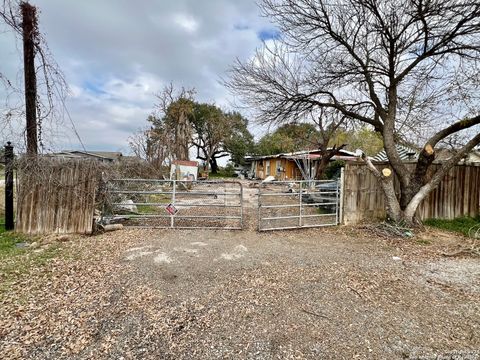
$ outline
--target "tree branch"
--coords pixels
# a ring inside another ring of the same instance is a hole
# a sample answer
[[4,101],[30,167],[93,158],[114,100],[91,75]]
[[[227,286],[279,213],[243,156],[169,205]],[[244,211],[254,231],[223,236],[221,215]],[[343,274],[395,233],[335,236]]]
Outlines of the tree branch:
[[480,124],[480,115],[467,119],[463,119],[445,128],[438,132],[427,141],[427,144],[433,147],[440,141],[452,134],[471,127]]

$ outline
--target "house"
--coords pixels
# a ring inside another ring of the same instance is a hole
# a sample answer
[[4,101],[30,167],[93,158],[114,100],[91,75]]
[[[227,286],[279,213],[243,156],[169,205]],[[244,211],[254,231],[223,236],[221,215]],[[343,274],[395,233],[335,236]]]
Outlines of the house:
[[[318,149],[316,150],[308,150],[289,153],[285,153],[263,156],[249,156],[245,157],[246,166],[248,166],[250,175],[252,178],[264,179],[269,176],[273,176],[278,180],[294,180],[311,179],[315,177],[317,162],[322,158],[322,151]],[[357,156],[352,152],[341,149],[339,154],[332,157],[331,161],[340,160],[353,161],[357,161]]]
[[46,155],[49,157],[59,158],[66,159],[84,159],[97,160],[101,162],[111,163],[119,161],[124,158],[131,158],[129,157],[124,157],[121,152],[114,152],[92,151],[69,150],[65,150],[58,153],[53,153]]

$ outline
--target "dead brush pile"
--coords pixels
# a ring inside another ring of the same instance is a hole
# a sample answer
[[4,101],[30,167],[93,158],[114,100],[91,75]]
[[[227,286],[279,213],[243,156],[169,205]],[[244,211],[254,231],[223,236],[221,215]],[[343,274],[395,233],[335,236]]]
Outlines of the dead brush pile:
[[16,160],[17,178],[17,206],[16,227],[17,231],[28,234],[73,233],[91,233],[93,213],[95,205],[95,193],[101,172],[99,163],[92,161],[85,161],[69,159],[60,159],[40,156],[38,157],[23,157]]
[[161,178],[166,170],[154,168],[145,161],[124,160],[114,163],[107,163],[86,159],[73,159],[57,158],[45,156],[23,157],[16,160],[15,165],[17,172],[16,190],[17,200],[17,231],[28,234],[69,233],[92,233],[94,214],[100,212],[108,201],[108,181],[117,178]]

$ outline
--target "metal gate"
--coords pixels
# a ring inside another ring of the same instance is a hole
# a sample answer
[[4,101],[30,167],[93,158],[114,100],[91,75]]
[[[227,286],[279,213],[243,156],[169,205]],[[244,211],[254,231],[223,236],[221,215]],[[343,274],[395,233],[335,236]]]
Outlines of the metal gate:
[[268,183],[260,184],[258,194],[258,227],[259,231],[328,226],[339,224],[340,198],[340,181],[332,180],[319,180],[317,181],[277,181]]
[[233,230],[243,228],[243,189],[240,182],[232,181],[190,181],[168,180],[132,179],[117,179],[106,182],[106,198],[102,213],[102,220],[106,222],[120,222],[126,226],[145,227],[196,229],[200,228]]

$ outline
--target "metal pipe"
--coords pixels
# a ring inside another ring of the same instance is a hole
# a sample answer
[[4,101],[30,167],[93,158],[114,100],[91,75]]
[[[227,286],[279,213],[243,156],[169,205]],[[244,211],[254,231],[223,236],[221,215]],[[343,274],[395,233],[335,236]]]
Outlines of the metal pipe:
[[240,188],[240,226],[243,230],[244,225],[243,216],[244,211],[243,204],[243,186],[240,182],[239,184]]
[[335,214],[336,212],[336,217],[335,224],[338,225],[339,213],[338,209],[339,205],[338,207],[339,201],[339,184],[337,181],[337,186],[336,203],[336,209]]
[[[222,207],[233,208],[237,208],[242,206],[240,205],[224,205],[219,203],[205,204],[198,204],[190,203],[184,204],[176,202],[175,207],[214,207],[219,205]],[[141,205],[156,206],[163,207],[167,206],[170,202],[168,203],[111,203],[111,205],[124,206],[135,205],[143,206]]]
[[[298,195],[298,192],[286,192],[284,193],[265,193],[261,195],[263,196],[294,196]],[[334,191],[319,191],[311,192],[305,191],[307,192],[303,192],[303,194],[335,194],[338,192]]]
[[303,226],[302,225],[302,214],[303,210],[302,203],[302,188],[300,185],[299,196],[299,227]]
[[[172,204],[174,208],[175,206],[176,188],[176,182],[173,183],[172,196]],[[170,224],[171,228],[174,228],[175,214],[170,214],[171,218],[170,219]]]
[[257,213],[258,227],[258,231],[261,231],[261,209],[262,205],[261,200],[261,187],[258,187],[257,196]]
[[343,167],[341,168],[340,181],[340,194],[339,213],[339,223],[342,224],[344,223],[343,219],[344,215],[343,210],[344,212],[344,201],[345,181],[345,168]]
[[[164,191],[145,191],[125,190],[110,190],[110,193],[125,194],[164,194],[168,195],[173,194],[173,190],[172,192]],[[179,195],[215,195],[219,196],[220,195],[231,195],[238,196],[241,194],[237,193],[233,193],[211,192],[185,192],[177,191],[176,194]]]
[[262,193],[261,196],[290,196],[296,198],[298,194],[298,192],[290,192],[288,193]]
[[[184,230],[191,229],[212,230],[242,230],[242,228],[240,227],[211,227],[199,226],[201,227],[194,226],[190,227],[184,226],[176,226],[176,229]],[[153,229],[170,229],[170,227],[166,226],[159,226],[151,225],[153,226],[147,225],[142,226],[138,225],[129,225],[128,228],[139,229],[146,229],[144,228]]]
[[201,184],[199,185],[208,184],[215,185],[227,183],[233,183],[237,184],[240,182],[231,180],[207,181],[209,180],[203,181],[194,181],[172,180],[150,179],[145,179],[127,178],[123,179],[119,178],[121,179],[110,179],[109,182],[128,182],[147,183],[149,182],[167,184],[172,183],[195,184]]
[[332,183],[336,181],[337,180],[311,180],[313,181],[305,180],[294,180],[290,181],[286,180],[281,180],[283,181],[274,181],[266,183],[263,184],[269,186],[269,185],[284,184],[302,184],[321,183],[328,183],[328,182]]
[[[264,205],[261,207],[266,208],[283,208],[294,207],[298,207],[301,205],[299,204],[288,204],[286,205]],[[302,203],[301,207],[302,206],[319,206],[317,207],[324,206],[335,205],[338,203],[334,202],[329,202],[331,203]]]
[[[298,227],[294,226],[288,226],[290,227],[272,228],[266,228],[259,230],[262,231],[268,231],[281,230],[285,230],[298,229]],[[335,224],[319,224],[317,225],[305,225],[301,227],[303,228],[313,228],[331,226]]]
[[307,218],[320,217],[331,216],[335,216],[335,213],[330,213],[328,214],[319,214],[305,215],[299,216],[301,215],[282,216],[274,217],[265,217],[261,219],[263,220],[269,220],[288,219]]
[[[142,215],[134,214],[128,214],[124,215],[113,215],[112,218],[116,219],[129,218],[127,219],[133,218],[131,219],[152,218],[168,218],[172,217],[170,215],[152,214],[140,214]],[[208,216],[194,215],[190,216],[186,215],[181,215],[179,216],[175,216],[176,219],[184,219],[182,218],[188,219],[192,218],[213,219],[241,219],[241,217],[239,216],[230,216],[216,215]]]

